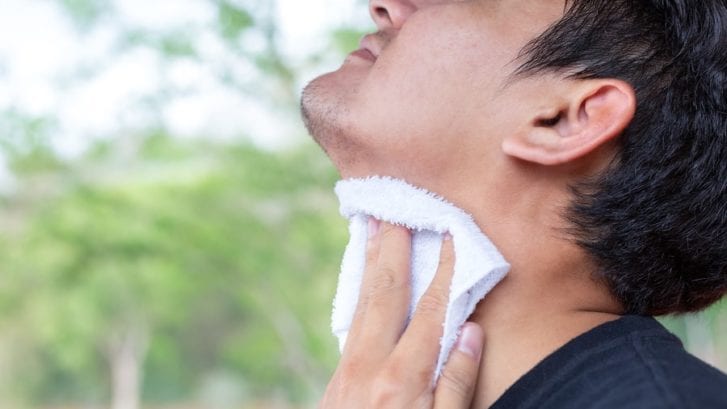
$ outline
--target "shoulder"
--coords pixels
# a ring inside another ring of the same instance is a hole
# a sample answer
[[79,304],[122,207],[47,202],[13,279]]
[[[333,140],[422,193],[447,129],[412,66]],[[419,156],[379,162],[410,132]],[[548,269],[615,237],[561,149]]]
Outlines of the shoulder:
[[669,332],[654,320],[649,327],[639,331],[633,331],[613,339],[597,348],[585,352],[578,372],[571,372],[574,384],[581,388],[582,397],[590,402],[583,401],[583,408],[660,409],[664,408],[683,409],[727,409],[727,375],[686,351],[678,338]]
[[681,341],[652,317],[636,316],[625,316],[617,320],[602,325],[577,337],[546,358],[514,384],[492,408],[497,409],[606,409],[612,408],[627,409],[727,409],[727,375],[690,354],[684,349]]
[[687,352],[679,341],[669,333],[658,335],[648,335],[632,334],[628,339],[628,347],[632,349],[636,360],[633,364],[627,366],[640,367],[640,380],[633,385],[623,385],[631,390],[636,389],[641,385],[645,390],[644,397],[653,397],[655,406],[645,406],[650,403],[642,401],[640,405],[632,405],[628,407],[640,407],[697,408],[701,409],[720,408],[727,408],[727,375]]

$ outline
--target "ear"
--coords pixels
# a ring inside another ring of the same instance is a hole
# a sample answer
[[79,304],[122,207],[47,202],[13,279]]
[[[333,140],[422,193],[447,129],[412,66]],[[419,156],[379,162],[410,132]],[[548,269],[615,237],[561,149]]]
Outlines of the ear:
[[636,97],[632,86],[623,81],[612,79],[575,80],[570,87],[564,87],[563,92],[545,103],[545,107],[533,113],[528,123],[516,133],[507,137],[503,142],[502,149],[508,155],[527,161],[544,165],[557,165],[573,161],[583,157],[621,134],[633,119],[636,108]]

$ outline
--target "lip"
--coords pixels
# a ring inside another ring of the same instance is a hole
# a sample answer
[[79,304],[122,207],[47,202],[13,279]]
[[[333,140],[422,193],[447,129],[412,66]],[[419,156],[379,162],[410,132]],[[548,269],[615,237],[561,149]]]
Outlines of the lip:
[[359,45],[360,49],[366,50],[373,56],[374,60],[378,59],[381,52],[383,46],[380,42],[378,37],[374,34],[368,34],[361,39]]
[[376,57],[370,50],[363,48],[361,48],[351,53],[350,56],[355,57],[357,57],[371,62],[375,62],[376,61]]

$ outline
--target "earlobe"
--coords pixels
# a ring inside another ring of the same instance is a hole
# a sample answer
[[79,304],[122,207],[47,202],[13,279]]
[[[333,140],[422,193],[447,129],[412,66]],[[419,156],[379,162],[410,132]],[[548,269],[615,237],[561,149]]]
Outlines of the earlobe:
[[633,89],[628,83],[613,79],[596,79],[579,81],[563,95],[551,102],[552,107],[535,112],[530,122],[513,135],[509,136],[503,141],[502,148],[507,155],[523,160],[544,165],[556,165],[573,161],[583,157],[620,135],[628,126],[634,116],[636,107],[636,97]]

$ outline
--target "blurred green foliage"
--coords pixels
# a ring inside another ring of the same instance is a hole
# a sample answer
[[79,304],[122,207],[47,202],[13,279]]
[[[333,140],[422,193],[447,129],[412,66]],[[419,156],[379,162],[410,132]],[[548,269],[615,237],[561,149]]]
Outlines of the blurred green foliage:
[[219,30],[225,38],[231,41],[237,40],[240,34],[245,30],[252,27],[254,24],[253,16],[247,11],[227,1],[222,1],[219,3],[218,14],[218,22]]
[[67,10],[69,17],[73,19],[79,29],[86,29],[92,26],[110,7],[110,0],[60,0],[62,6]]
[[[329,329],[329,314],[341,254],[347,239],[346,224],[338,215],[332,188],[337,176],[327,159],[313,144],[270,152],[249,145],[243,133],[237,141],[182,140],[160,128],[146,128],[118,139],[100,139],[83,155],[66,159],[55,152],[50,136],[57,132],[56,119],[11,110],[0,112],[0,147],[16,183],[0,197],[0,321],[0,407],[79,405],[90,407],[125,407],[119,402],[120,378],[138,382],[141,401],[154,406],[184,401],[200,407],[245,407],[259,400],[307,404],[319,396],[335,364],[337,347]],[[274,16],[275,2],[256,3],[221,0],[207,0],[217,10],[214,26],[173,27],[161,30],[122,25],[117,49],[120,54],[139,47],[154,50],[163,59],[201,59],[196,36],[217,35],[236,65],[256,67],[256,75],[244,79],[234,74],[236,66],[216,66],[223,83],[243,94],[250,95],[297,121],[298,68],[280,53],[279,31]],[[55,0],[82,34],[115,18],[114,2],[104,0]],[[153,113],[178,90],[166,89],[146,102]],[[98,71],[86,63],[67,83],[84,81]],[[261,40],[250,50],[241,39],[249,33]],[[314,54],[305,65],[321,58]]]
[[140,143],[138,157],[119,163],[111,153],[94,156],[50,175],[39,172],[26,175],[28,187],[47,183],[56,185],[27,208],[20,198],[6,198],[3,218],[12,218],[21,210],[24,214],[19,226],[3,234],[0,254],[4,283],[0,291],[2,302],[1,332],[7,341],[24,347],[0,363],[13,369],[9,383],[14,393],[32,398],[31,404],[76,402],[95,397],[100,405],[108,399],[108,367],[113,361],[114,342],[131,333],[143,345],[145,398],[149,401],[195,400],[208,378],[222,373],[239,383],[249,398],[265,398],[273,392],[293,402],[311,400],[329,375],[336,347],[328,331],[328,316],[340,254],[346,241],[346,226],[336,214],[336,202],[330,191],[336,176],[319,151],[309,148],[277,153],[263,152],[243,144],[184,143],[158,133]]

